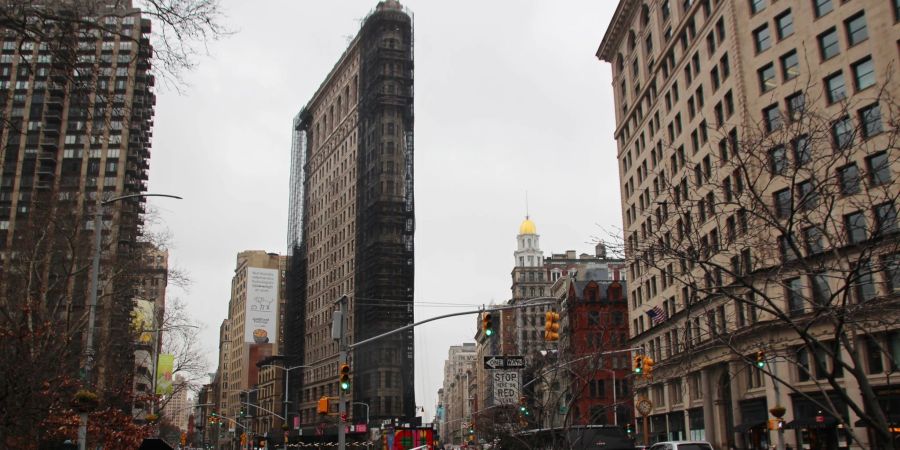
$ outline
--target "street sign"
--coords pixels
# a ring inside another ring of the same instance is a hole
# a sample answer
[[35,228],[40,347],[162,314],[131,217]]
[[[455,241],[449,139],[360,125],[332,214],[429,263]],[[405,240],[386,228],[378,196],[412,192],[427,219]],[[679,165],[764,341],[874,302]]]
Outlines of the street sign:
[[501,369],[505,368],[505,360],[503,356],[484,356],[484,369]]
[[525,367],[525,360],[523,356],[506,356],[506,369],[520,369]]
[[520,384],[520,379],[518,371],[497,371],[492,374],[493,380],[493,396],[495,405],[515,404],[519,400]]
[[484,368],[492,370],[507,369],[521,369],[525,367],[525,360],[523,356],[517,355],[511,355],[507,356],[503,355],[492,355],[490,356],[484,356]]

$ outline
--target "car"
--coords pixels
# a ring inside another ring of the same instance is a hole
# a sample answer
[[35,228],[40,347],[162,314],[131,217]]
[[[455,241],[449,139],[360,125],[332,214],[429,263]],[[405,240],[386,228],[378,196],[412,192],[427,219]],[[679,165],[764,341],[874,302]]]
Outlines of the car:
[[704,441],[666,441],[662,442],[654,443],[648,450],[714,450],[713,446],[708,442]]

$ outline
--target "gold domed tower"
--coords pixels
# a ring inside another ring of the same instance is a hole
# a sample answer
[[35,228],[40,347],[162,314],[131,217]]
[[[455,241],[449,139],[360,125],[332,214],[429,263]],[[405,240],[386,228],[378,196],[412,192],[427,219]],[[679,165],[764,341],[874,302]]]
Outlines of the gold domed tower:
[[527,215],[525,219],[521,224],[519,230],[519,235],[536,235],[536,227],[533,221],[532,221]]
[[539,236],[536,231],[536,225],[527,214],[526,217],[519,227],[519,233],[517,237],[518,244],[515,253],[515,267],[540,267],[543,262],[543,255],[539,245]]

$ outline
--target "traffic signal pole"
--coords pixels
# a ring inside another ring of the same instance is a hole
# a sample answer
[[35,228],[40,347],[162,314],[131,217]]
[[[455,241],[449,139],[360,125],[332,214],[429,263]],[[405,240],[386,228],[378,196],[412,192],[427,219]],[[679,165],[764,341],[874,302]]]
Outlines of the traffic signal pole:
[[[339,334],[339,356],[338,367],[343,367],[347,362],[347,348],[345,336],[345,319],[347,316],[347,303],[348,297],[345,295],[339,299],[340,317]],[[346,432],[344,420],[346,416],[346,391],[342,386],[338,386],[339,395],[338,408],[338,446],[339,450],[346,450]]]
[[[516,305],[492,307],[488,310],[484,308],[476,310],[453,313],[434,317],[410,324],[367,339],[352,343],[348,343],[346,339],[345,320],[347,316],[348,299],[347,295],[342,295],[336,302],[340,308],[332,319],[332,338],[338,341],[339,346],[338,367],[348,364],[348,352],[358,347],[369,343],[413,328],[420,325],[434,321],[451,317],[466,315],[478,314],[488,311],[495,311],[547,305],[557,305],[556,298],[551,301],[531,303],[524,305]],[[346,429],[343,419],[346,415],[346,406],[347,398],[346,391],[339,386],[339,394],[338,411],[339,417],[338,430],[338,450],[346,450]]]

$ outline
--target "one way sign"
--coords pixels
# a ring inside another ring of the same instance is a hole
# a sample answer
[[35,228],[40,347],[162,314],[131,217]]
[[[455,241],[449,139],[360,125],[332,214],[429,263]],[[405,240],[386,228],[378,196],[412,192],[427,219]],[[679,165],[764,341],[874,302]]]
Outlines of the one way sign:
[[505,357],[501,356],[484,356],[484,367],[487,369],[502,369],[506,367]]
[[484,369],[522,369],[525,365],[524,357],[517,355],[494,355],[490,356],[484,356]]

